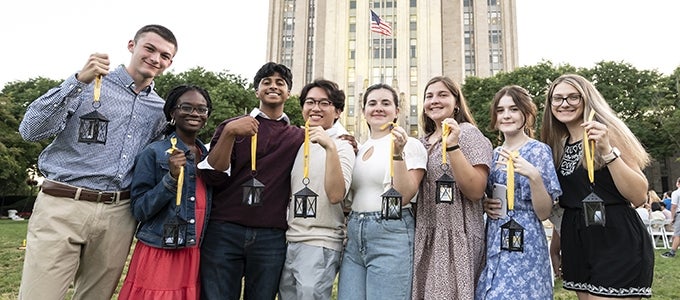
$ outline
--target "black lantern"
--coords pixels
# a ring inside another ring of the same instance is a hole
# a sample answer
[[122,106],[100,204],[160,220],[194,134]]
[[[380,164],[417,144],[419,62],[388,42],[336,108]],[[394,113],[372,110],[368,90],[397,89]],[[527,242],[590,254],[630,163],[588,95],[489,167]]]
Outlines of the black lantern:
[[523,234],[524,228],[511,217],[510,220],[501,226],[501,242],[500,246],[501,250],[516,252],[523,252]]
[[[436,198],[435,196],[436,203],[445,203],[452,204],[454,199],[453,193],[454,189],[453,189],[455,182],[454,178],[452,177],[445,171],[436,181]],[[442,164],[442,169],[447,170],[449,165],[446,164]]]
[[80,117],[80,122],[78,142],[90,144],[93,143],[105,144],[107,139],[108,125],[109,120],[105,116],[98,112],[95,107],[95,110],[91,112]]
[[303,179],[304,188],[294,194],[294,217],[311,218],[316,218],[316,212],[318,195],[307,187],[309,181],[308,177]]
[[402,215],[402,195],[392,187],[390,189],[381,195],[382,199],[381,216],[382,219],[401,219]]
[[248,181],[242,185],[243,193],[242,204],[250,206],[262,206],[262,195],[261,195],[263,191],[265,186],[253,176],[251,180]]
[[177,248],[185,246],[186,239],[187,223],[179,218],[178,216],[170,220],[165,224],[163,226],[163,244],[162,242],[164,248]]
[[102,80],[101,76],[96,76],[93,91],[93,101],[92,106],[94,107],[94,111],[84,115],[80,116],[80,122],[78,142],[90,144],[93,143],[105,144],[107,139],[108,125],[109,120],[103,115],[96,110],[101,106],[100,99]]
[[598,225],[605,226],[606,218],[604,201],[598,196],[592,192],[582,200],[584,214],[586,227],[593,225]]

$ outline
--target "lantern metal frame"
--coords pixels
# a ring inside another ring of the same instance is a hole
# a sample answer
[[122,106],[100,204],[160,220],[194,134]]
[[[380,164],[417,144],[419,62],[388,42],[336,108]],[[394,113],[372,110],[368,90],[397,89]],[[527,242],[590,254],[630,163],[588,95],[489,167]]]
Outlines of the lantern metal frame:
[[390,186],[390,189],[381,195],[382,200],[381,211],[381,218],[388,220],[397,220],[402,218],[402,201],[403,197],[397,190]]
[[94,111],[81,116],[80,119],[78,142],[83,143],[92,144],[90,143],[106,144],[109,120],[97,110],[102,104],[98,101],[93,102]]
[[606,215],[604,201],[598,196],[593,192],[592,192],[582,200],[584,219],[586,227],[594,225],[600,225],[604,227],[606,223]]
[[455,179],[447,173],[449,166],[448,164],[441,164],[441,169],[445,172],[435,181],[436,185],[436,191],[435,200],[437,204],[442,203],[453,204],[454,198],[454,191]]
[[256,172],[253,172],[252,178],[243,184],[242,185],[243,192],[242,199],[242,204],[249,206],[262,206],[262,194],[266,186],[255,178]]
[[303,180],[304,188],[297,192],[293,195],[294,209],[294,217],[299,218],[316,218],[318,196],[315,192],[308,188],[309,178],[305,177]]
[[511,217],[510,216],[510,220],[504,224],[500,226],[501,233],[500,238],[500,249],[502,250],[514,252],[523,252],[524,234],[524,228]]

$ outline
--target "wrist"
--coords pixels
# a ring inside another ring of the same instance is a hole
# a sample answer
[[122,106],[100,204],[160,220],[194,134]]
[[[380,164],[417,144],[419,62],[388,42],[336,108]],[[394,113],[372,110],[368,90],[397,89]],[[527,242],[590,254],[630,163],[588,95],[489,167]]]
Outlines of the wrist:
[[601,156],[604,161],[606,166],[615,160],[620,157],[620,152],[618,148],[614,147],[612,147],[610,152],[606,154]]
[[403,161],[403,157],[402,154],[394,154],[392,158],[394,159],[392,160],[399,161]]

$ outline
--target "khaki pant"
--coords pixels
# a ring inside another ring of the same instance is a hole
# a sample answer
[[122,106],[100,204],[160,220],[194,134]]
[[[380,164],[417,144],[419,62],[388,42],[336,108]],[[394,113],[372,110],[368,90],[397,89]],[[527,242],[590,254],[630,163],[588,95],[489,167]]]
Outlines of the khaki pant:
[[29,219],[26,249],[19,299],[33,300],[64,299],[72,281],[75,289],[73,299],[110,299],[116,288],[127,258],[137,223],[132,216],[129,207],[129,200],[124,200],[119,203],[109,204],[79,201],[68,198],[54,197],[40,192],[37,197],[31,218]]

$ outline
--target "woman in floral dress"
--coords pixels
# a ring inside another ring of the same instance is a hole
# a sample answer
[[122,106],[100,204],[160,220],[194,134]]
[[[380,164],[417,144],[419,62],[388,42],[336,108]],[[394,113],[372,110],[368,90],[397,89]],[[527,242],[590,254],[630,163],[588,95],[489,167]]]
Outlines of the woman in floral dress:
[[[428,151],[427,172],[420,189],[416,207],[416,223],[414,249],[414,275],[412,299],[470,299],[474,298],[475,284],[484,265],[484,228],[482,203],[491,161],[492,149],[491,143],[477,128],[458,84],[447,77],[439,76],[431,79],[425,87],[423,119],[425,135],[421,140]],[[435,203],[436,181],[445,171],[456,180],[453,191],[453,201],[449,203]],[[442,167],[442,124],[446,124],[450,130],[446,139],[446,153],[448,166]]]
[[[506,86],[495,95],[491,107],[491,126],[503,133],[504,143],[495,149],[493,156],[494,165],[489,176],[486,195],[492,195],[491,188],[496,184],[507,186],[507,195],[514,195],[513,206],[507,201],[507,213],[494,206],[494,210],[487,210],[486,247],[486,265],[479,279],[475,299],[517,299],[548,300],[553,298],[552,277],[547,239],[541,222],[550,216],[554,199],[562,194],[552,160],[552,152],[549,146],[532,138],[536,115],[536,107],[527,91],[519,86]],[[512,219],[523,227],[523,251],[501,250],[501,227]],[[510,158],[515,171],[511,174],[506,174]],[[513,176],[514,186],[508,186],[508,176]]]

